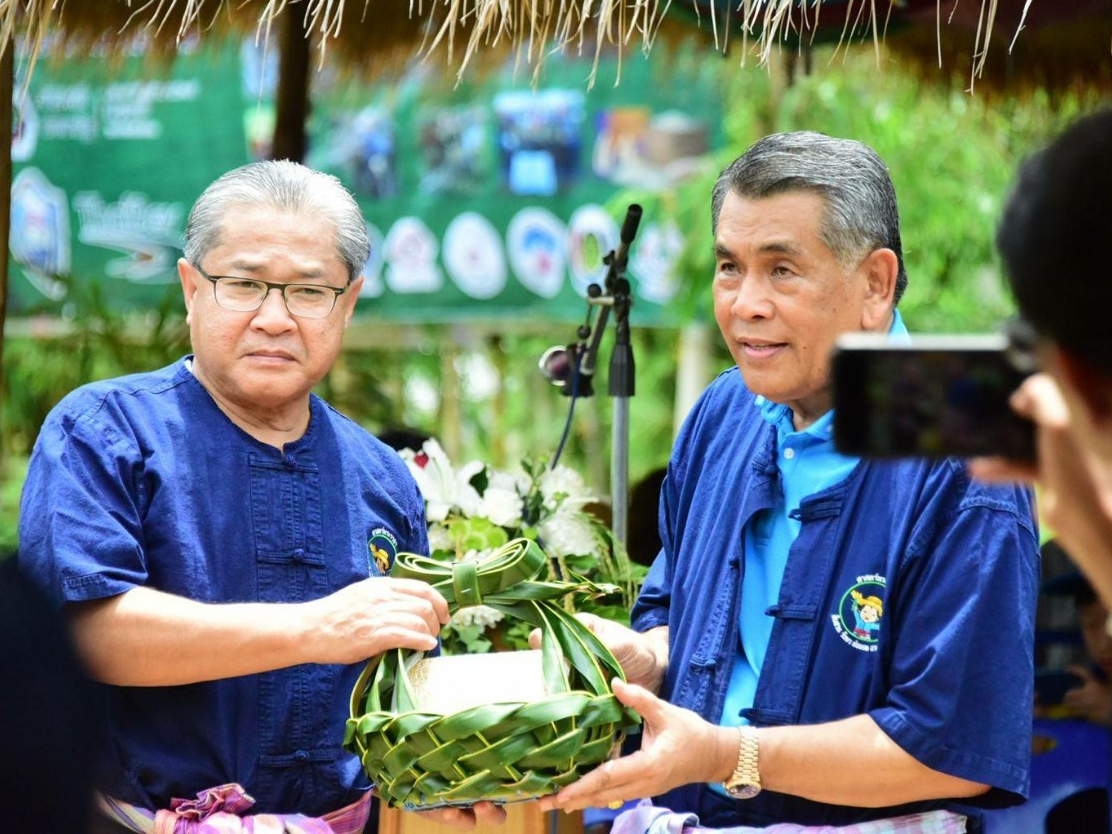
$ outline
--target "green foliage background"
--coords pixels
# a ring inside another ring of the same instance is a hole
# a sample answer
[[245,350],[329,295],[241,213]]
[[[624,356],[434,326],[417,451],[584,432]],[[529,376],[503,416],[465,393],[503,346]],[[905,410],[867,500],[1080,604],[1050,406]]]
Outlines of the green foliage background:
[[839,53],[832,49],[816,51],[813,75],[798,77],[785,89],[777,89],[767,73],[752,71],[727,73],[724,127],[730,145],[707,164],[701,174],[670,193],[636,193],[649,210],[672,213],[687,235],[681,273],[706,279],[686,282],[682,302],[686,311],[710,321],[709,281],[714,272],[708,198],[718,172],[759,137],[775,131],[810,130],[856,139],[872,146],[889,167],[897,191],[909,287],[900,309],[915,332],[989,332],[1014,310],[1000,274],[994,244],[996,222],[1018,163],[1082,114],[1109,103],[1099,89],[1080,89],[1052,94],[1039,90],[1025,92],[1021,97],[966,93],[966,77],[936,78],[929,84],[867,47]]
[[[684,281],[675,307],[683,320],[711,322],[709,284],[713,269],[708,197],[717,172],[756,139],[770,131],[808,129],[858,139],[873,146],[890,167],[900,203],[909,288],[900,308],[913,332],[983,332],[995,328],[1013,309],[999,274],[993,243],[996,220],[1018,162],[1074,118],[1101,105],[1099,93],[1082,90],[1061,94],[1026,93],[1020,98],[966,94],[965,79],[936,80],[928,85],[868,49],[846,53],[817,52],[814,73],[781,89],[764,70],[721,62],[726,105],[721,116],[730,145],[683,184],[660,193],[626,192],[614,200],[615,206],[640,201],[647,212],[672,217],[687,238],[679,269]],[[480,458],[500,467],[526,456],[549,457],[558,443],[568,403],[539,377],[535,363],[547,346],[573,341],[574,327],[530,323],[510,331],[457,326],[380,327],[373,347],[352,346],[322,384],[320,393],[373,431],[404,424],[440,436],[444,407],[434,402],[444,386],[444,351],[454,351],[463,389],[460,401],[460,459]],[[65,337],[8,337],[5,341],[5,376],[0,407],[0,551],[15,545],[18,493],[32,443],[47,412],[66,392],[86,381],[162,366],[189,350],[179,291],[174,287],[149,316],[124,320],[113,316],[99,298],[91,295],[73,304]],[[677,330],[636,328],[636,306],[633,315],[638,391],[631,405],[631,483],[666,462],[673,434]],[[601,494],[607,493],[610,399],[598,396],[578,402],[564,461],[578,467]],[[500,393],[474,385],[478,369],[496,369]],[[707,53],[694,50],[674,56],[676,61],[707,61]],[[716,370],[728,366],[729,356],[719,346],[711,363]]]

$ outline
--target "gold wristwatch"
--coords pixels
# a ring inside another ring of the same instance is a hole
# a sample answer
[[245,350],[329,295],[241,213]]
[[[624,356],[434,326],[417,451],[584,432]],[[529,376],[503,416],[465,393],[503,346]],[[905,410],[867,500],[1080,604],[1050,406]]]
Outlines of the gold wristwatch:
[[751,799],[761,792],[759,765],[759,744],[756,730],[750,726],[739,726],[739,744],[737,764],[732,774],[722,785],[727,794],[736,799]]

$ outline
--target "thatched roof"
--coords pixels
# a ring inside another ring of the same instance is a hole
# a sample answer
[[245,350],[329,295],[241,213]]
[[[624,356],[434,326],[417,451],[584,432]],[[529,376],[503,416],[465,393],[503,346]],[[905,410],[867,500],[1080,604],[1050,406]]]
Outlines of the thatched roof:
[[[741,63],[764,64],[777,49],[828,39],[878,42],[909,27],[917,32],[908,53],[938,63],[959,44],[968,53],[960,58],[974,80],[997,64],[1015,64],[1008,58],[1028,34],[1023,29],[1069,21],[1101,18],[1112,21],[1112,0],[816,0],[65,0],[0,0],[0,47],[6,46],[16,31],[25,31],[31,46],[42,46],[46,35],[82,45],[142,33],[155,51],[171,52],[179,41],[229,27],[266,34],[282,15],[298,14],[322,61],[367,75],[379,68],[421,56],[443,62],[447,73],[460,76],[484,56],[512,54],[536,76],[546,59],[564,50],[596,55],[607,49],[650,50],[667,19],[695,20],[704,36],[719,49],[741,47]],[[1085,27],[1087,33],[1103,38],[1103,55],[1109,56],[1112,25],[1103,28]]]

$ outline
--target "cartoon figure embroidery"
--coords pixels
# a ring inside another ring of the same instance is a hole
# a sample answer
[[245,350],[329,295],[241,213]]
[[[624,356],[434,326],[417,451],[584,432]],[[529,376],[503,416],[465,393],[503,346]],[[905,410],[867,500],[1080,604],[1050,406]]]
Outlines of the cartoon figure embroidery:
[[855,626],[852,633],[859,638],[870,641],[876,641],[880,627],[879,621],[883,614],[883,602],[879,597],[871,595],[867,596],[856,590],[851,590],[851,596],[854,602],[853,611]]
[[398,551],[397,540],[389,530],[383,527],[378,527],[370,531],[368,546],[368,566],[372,576],[376,570],[379,575],[388,575],[393,561]]
[[388,573],[390,569],[390,554],[385,550],[376,546],[373,541],[368,543],[368,546],[374,559],[376,565],[381,573],[384,575]]

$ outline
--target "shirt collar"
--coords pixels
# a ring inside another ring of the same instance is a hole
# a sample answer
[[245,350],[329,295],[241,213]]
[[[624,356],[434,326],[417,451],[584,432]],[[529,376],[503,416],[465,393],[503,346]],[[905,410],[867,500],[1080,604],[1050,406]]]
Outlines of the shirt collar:
[[[794,427],[792,411],[788,406],[770,401],[762,396],[757,396],[753,404],[760,409],[761,415],[767,422],[776,427],[778,435],[781,440],[788,434],[797,433]],[[821,441],[828,441],[832,438],[833,424],[833,409],[826,412],[798,434],[811,436]],[[893,309],[893,321],[888,332],[889,339],[896,343],[910,343],[910,335],[898,309]]]

